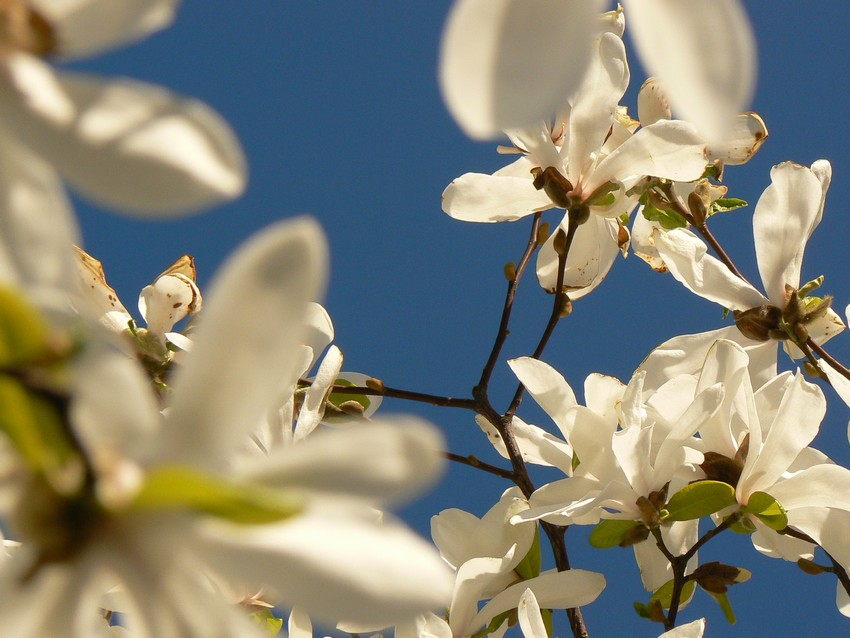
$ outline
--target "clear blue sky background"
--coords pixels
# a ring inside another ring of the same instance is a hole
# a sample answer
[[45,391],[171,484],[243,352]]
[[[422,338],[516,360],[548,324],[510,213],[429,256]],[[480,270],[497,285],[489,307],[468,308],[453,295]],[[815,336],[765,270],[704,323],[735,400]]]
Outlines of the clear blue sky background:
[[[146,223],[111,215],[79,202],[86,248],[103,261],[109,279],[133,313],[138,291],[185,251],[196,257],[201,287],[238,242],[275,220],[305,212],[317,216],[330,238],[333,278],[326,300],[348,368],[381,377],[390,385],[427,392],[468,396],[493,342],[504,293],[503,264],[520,257],[529,224],[474,225],[450,220],[440,209],[440,193],[452,179],[468,171],[490,172],[504,164],[493,145],[468,141],[445,112],[436,84],[437,47],[449,0],[344,2],[291,0],[185,0],[174,26],[140,44],[74,67],[150,81],[205,100],[222,113],[237,131],[250,161],[250,183],[244,198],[212,212],[175,222]],[[726,172],[731,193],[754,203],[769,180],[769,167],[786,159],[808,164],[819,158],[829,158],[835,171],[823,221],[810,243],[804,265],[804,280],[824,273],[841,315],[850,298],[848,195],[850,191],[850,120],[847,115],[850,15],[845,2],[771,3],[748,1],[761,53],[755,109],[765,118],[771,137],[750,165]],[[544,358],[564,373],[579,394],[586,374],[597,370],[626,380],[651,348],[671,336],[723,326],[720,308],[692,296],[668,276],[656,275],[634,256],[618,261],[604,286],[575,305],[574,314],[560,325]],[[715,604],[701,594],[683,619],[709,616],[709,636],[796,635],[810,626],[823,635],[848,635],[850,621],[835,611],[835,578],[805,576],[793,565],[757,555],[746,538],[737,536],[709,544],[701,559],[727,561],[753,570],[753,581],[731,590],[739,624],[728,627]],[[609,585],[600,599],[585,610],[591,636],[656,636],[660,631],[633,615],[632,600],[646,600],[629,550],[592,550],[578,527],[567,534],[573,565],[605,572]],[[403,513],[426,536],[431,515],[447,507],[461,507],[482,515],[507,485],[463,467],[452,467],[442,487]],[[384,411],[412,411],[428,416],[446,432],[451,451],[499,462],[468,414],[387,401]],[[506,355],[519,356],[531,352],[548,316],[550,300],[530,277],[521,291]],[[751,206],[713,224],[738,266],[757,281],[751,237]],[[831,408],[817,444],[839,462],[850,462],[846,431],[850,411],[827,391]],[[505,408],[516,384],[503,364],[492,388],[497,408]],[[632,87],[625,101],[633,111],[644,72],[632,57]],[[831,351],[850,364],[850,335],[830,341]],[[549,428],[540,414],[528,409],[527,418]],[[556,477],[537,474],[538,485]],[[553,212],[546,217],[554,224],[561,216]]]

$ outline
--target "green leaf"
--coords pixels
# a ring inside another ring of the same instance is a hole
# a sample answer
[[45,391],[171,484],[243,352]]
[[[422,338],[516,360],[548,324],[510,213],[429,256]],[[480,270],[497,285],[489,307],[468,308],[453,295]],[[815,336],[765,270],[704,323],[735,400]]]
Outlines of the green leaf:
[[633,605],[636,613],[642,618],[650,619],[650,613],[648,607],[644,603],[638,602],[634,602]]
[[729,624],[736,624],[736,617],[726,592],[721,594],[708,592],[717,602],[723,612],[725,618]]
[[768,494],[764,492],[757,491],[750,495],[747,505],[743,511],[754,515],[767,526],[772,529],[777,531],[787,527],[788,521],[787,515],[784,509],[778,501]]
[[662,521],[682,521],[698,519],[716,512],[736,503],[735,490],[731,485],[720,481],[704,480],[689,484],[671,497],[666,506],[662,511]]
[[736,198],[721,198],[712,202],[707,214],[710,216],[715,214],[728,212],[747,206],[748,202],[742,199]]
[[[371,404],[371,400],[368,396],[354,393],[347,393],[336,391],[332,391],[328,397],[328,402],[339,408],[344,402],[353,401],[360,404],[364,410],[368,409]],[[351,382],[345,379],[337,378],[334,385],[350,387],[355,385]]]
[[278,636],[283,626],[283,620],[274,616],[271,609],[263,608],[251,612],[250,617],[260,625],[263,630],[270,636]]
[[605,549],[620,545],[620,544],[631,530],[643,523],[631,520],[615,520],[607,519],[601,521],[591,532],[589,536],[589,540],[592,546],[601,549]]
[[642,213],[647,220],[657,222],[664,228],[668,230],[687,227],[687,222],[681,214],[672,209],[662,210],[654,206],[651,202],[647,201],[643,206]]
[[[672,598],[674,581],[672,578],[654,592],[650,598],[650,602],[654,601],[658,601],[661,605],[663,609],[669,609],[672,602]],[[680,596],[680,602],[689,600],[692,597],[696,587],[696,583],[692,580],[688,580],[684,585]]]
[[736,513],[732,516],[738,516],[737,520],[729,526],[730,530],[736,533],[748,535],[755,532],[756,528],[752,521],[747,517],[741,517]]
[[298,514],[302,508],[301,502],[291,496],[265,486],[236,484],[192,468],[181,466],[166,466],[152,471],[147,477],[132,506],[139,509],[184,509],[198,511],[238,524],[265,524],[280,521]]
[[37,362],[49,353],[49,328],[41,313],[33,306],[15,289],[0,285],[0,368],[12,368]]
[[523,580],[534,578],[540,575],[542,560],[539,535],[539,528],[535,523],[535,532],[533,541],[529,550],[525,556],[514,570],[521,576]]

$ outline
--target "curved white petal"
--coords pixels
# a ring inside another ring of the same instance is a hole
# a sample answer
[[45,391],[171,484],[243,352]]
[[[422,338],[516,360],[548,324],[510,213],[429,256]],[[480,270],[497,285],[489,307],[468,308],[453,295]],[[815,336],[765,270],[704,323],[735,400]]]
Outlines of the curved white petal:
[[293,442],[298,442],[303,440],[319,426],[324,414],[325,403],[331,388],[337,379],[343,362],[342,352],[335,346],[331,346],[321,364],[315,378],[307,390],[300,410],[298,415],[293,434]]
[[301,608],[316,620],[335,623],[341,620],[378,626],[386,626],[446,604],[451,595],[453,575],[433,547],[399,524],[392,522],[377,523],[348,515],[344,509],[332,508],[328,510],[310,510],[279,524],[254,527],[236,526],[209,520],[200,530],[202,537],[197,550],[216,572],[236,581],[267,586],[287,604]]
[[697,179],[703,174],[707,161],[705,140],[691,123],[680,121],[662,120],[639,130],[599,163],[588,178],[583,182],[582,192],[588,195],[592,193],[599,187],[609,181],[620,181],[633,176],[655,176],[677,181],[689,181]]
[[69,310],[67,295],[76,290],[76,273],[74,268],[73,245],[79,242],[78,229],[67,198],[54,170],[47,164],[13,139],[0,132],[0,208],[3,212],[0,216],[0,282],[18,288],[39,306],[65,312]]
[[770,489],[770,495],[777,499],[787,510],[809,507],[818,508],[833,508],[850,512],[850,470],[841,466],[830,464],[821,464],[801,471],[778,483]]
[[[514,417],[512,423],[513,433],[522,456],[526,463],[557,467],[567,473],[571,472],[572,452],[570,445],[537,426],[527,423],[518,417]],[[478,415],[475,421],[487,435],[497,452],[504,458],[510,458],[501,436],[495,427],[482,416]]]
[[521,596],[529,588],[534,594],[540,607],[552,609],[564,609],[583,606],[595,600],[607,584],[602,574],[583,570],[573,569],[561,572],[547,572],[537,577],[523,581],[509,587],[489,601],[480,611],[470,625],[474,629],[487,625],[495,616],[506,611],[517,608]]
[[28,56],[18,56],[7,62],[8,73],[0,74],[0,119],[25,143],[49,162],[76,188],[102,205],[123,211],[158,215],[190,212],[238,196],[245,186],[245,161],[235,135],[221,117],[201,102],[177,96],[162,88],[128,80],[105,81],[84,75],[67,73],[59,76],[60,86],[38,91],[33,90],[28,83],[35,75],[48,80],[50,71]]
[[397,417],[392,422],[363,424],[344,429],[319,431],[296,445],[284,447],[264,459],[251,459],[237,473],[247,482],[256,482],[297,493],[319,494],[360,498],[375,503],[394,503],[409,499],[433,484],[445,466],[440,452],[444,447],[443,439],[434,426],[413,417]]
[[652,235],[655,246],[674,278],[695,294],[733,310],[746,310],[766,304],[768,300],[752,286],[735,275],[720,261],[707,253],[707,246],[689,230],[679,229],[668,231],[656,229]]
[[773,485],[789,467],[798,455],[814,438],[826,413],[826,401],[820,388],[804,380],[799,372],[790,387],[785,392],[774,420],[769,429],[761,450],[750,448],[746,463],[737,489],[738,493],[746,498],[753,492],[758,490],[769,492]]
[[532,589],[526,589],[521,597],[517,608],[519,623],[522,631],[525,638],[548,638],[548,633],[542,618],[540,608]]
[[[820,366],[827,376],[833,389],[846,404],[850,407],[850,379],[848,379],[825,361],[821,360]],[[850,438],[850,430],[848,430],[848,438]]]
[[293,380],[294,352],[304,328],[307,304],[320,294],[326,278],[327,251],[324,237],[316,222],[307,217],[277,223],[256,235],[240,248],[225,264],[210,288],[204,318],[194,336],[194,346],[173,381],[175,399],[168,415],[169,424],[159,441],[161,456],[174,460],[212,466],[222,463],[260,422],[281,388]]
[[467,173],[451,182],[442,195],[442,209],[451,217],[462,221],[485,222],[515,221],[536,212],[553,208],[554,205],[544,191],[538,191],[534,188],[530,173],[527,178],[508,176]]
[[701,638],[703,637],[706,625],[706,620],[703,618],[697,620],[675,628],[662,634],[659,638]]
[[562,153],[566,152],[568,172],[567,176],[575,187],[579,184],[580,178],[595,159],[594,154],[601,149],[610,130],[620,101],[626,90],[630,77],[624,44],[621,39],[612,33],[604,33],[594,43],[590,64],[579,90],[574,97],[569,123],[569,135],[566,143],[562,149]]
[[[588,294],[602,283],[619,255],[617,236],[617,221],[592,214],[590,219],[578,228],[568,255],[563,283],[571,299],[575,300]],[[540,285],[548,291],[554,292],[557,284],[558,268],[558,256],[554,248],[554,232],[539,250],[537,262],[537,274]],[[566,232],[567,219],[560,225]]]
[[521,357],[508,361],[508,365],[533,398],[553,420],[563,433],[566,427],[566,412],[578,404],[574,392],[562,375],[550,365],[530,357]]
[[29,4],[41,14],[50,24],[55,33],[59,52],[63,57],[75,58],[99,52],[131,43],[168,26],[173,18],[179,0],[29,0]]
[[733,120],[729,129],[722,139],[710,145],[708,151],[709,160],[719,159],[728,165],[737,165],[744,164],[755,155],[769,135],[765,123],[759,115],[752,112],[740,114]]
[[697,124],[704,135],[712,142],[722,139],[734,117],[748,106],[754,89],[756,64],[755,43],[746,14],[738,0],[719,0],[709,3],[698,0],[631,0],[627,4],[630,32],[637,50],[650,75],[661,76],[674,108],[680,116]]
[[767,187],[758,201],[753,217],[754,237],[759,270],[768,296],[773,304],[783,309],[787,302],[786,284],[798,289],[800,282],[800,269],[806,243],[814,230],[821,208],[823,193],[821,182],[809,168],[789,161],[773,167],[771,171],[771,185]]
[[473,138],[484,139],[498,137],[503,130],[525,126],[537,120],[549,117],[560,108],[578,86],[586,68],[598,18],[599,3],[595,0],[573,0],[567,3],[559,0],[457,0],[453,5],[444,30],[440,49],[439,82],[448,109],[465,133]]

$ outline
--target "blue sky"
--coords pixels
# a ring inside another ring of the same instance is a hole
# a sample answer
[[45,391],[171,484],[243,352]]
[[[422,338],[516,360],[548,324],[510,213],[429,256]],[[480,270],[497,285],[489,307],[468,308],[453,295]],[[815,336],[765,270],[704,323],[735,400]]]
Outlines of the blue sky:
[[[138,291],[185,251],[195,255],[201,288],[238,242],[275,220],[307,212],[317,217],[330,237],[333,275],[326,300],[348,368],[380,377],[390,386],[467,397],[486,360],[498,323],[505,286],[501,267],[521,255],[529,224],[474,225],[452,220],[440,211],[440,193],[451,180],[467,171],[490,172],[505,163],[492,144],[468,141],[448,116],[436,86],[437,46],[450,1],[389,2],[185,0],[173,27],[137,45],[74,67],[154,82],[208,102],[231,123],[244,145],[250,164],[250,184],[243,198],[208,213],[173,222],[143,222],[109,214],[77,201],[87,250],[103,261],[107,277],[132,311]],[[823,222],[808,245],[803,280],[826,274],[825,290],[834,294],[840,313],[850,300],[848,196],[850,192],[850,119],[846,114],[850,18],[845,2],[767,3],[747,1],[759,44],[759,82],[753,108],[765,118],[771,136],[751,164],[726,172],[731,194],[749,200],[752,206],[715,221],[713,228],[743,271],[757,280],[749,216],[774,164],[790,159],[806,165],[821,157],[832,161],[834,173]],[[603,286],[575,305],[574,314],[560,325],[543,359],[560,369],[579,393],[587,373],[602,372],[626,380],[650,349],[668,337],[726,325],[717,306],[693,297],[669,277],[655,274],[634,256],[617,262]],[[753,581],[731,590],[739,624],[727,627],[715,605],[702,596],[682,614],[684,621],[708,614],[710,635],[791,635],[810,623],[826,634],[846,633],[850,622],[835,611],[833,577],[807,577],[791,564],[764,558],[741,536],[710,544],[702,560],[724,559],[754,571]],[[657,636],[657,628],[635,618],[630,602],[645,598],[630,551],[590,549],[581,529],[567,533],[573,565],[605,572],[609,584],[601,599],[585,609],[591,635]],[[462,507],[481,515],[508,485],[455,466],[439,489],[403,513],[425,535],[430,516],[447,507]],[[384,411],[421,413],[442,426],[452,451],[499,463],[468,413],[386,401]],[[507,357],[530,353],[548,317],[550,300],[530,277],[520,289]],[[847,433],[849,410],[826,390],[831,408],[816,444],[841,463],[850,461]],[[506,407],[515,383],[502,364],[491,388],[497,407]],[[644,73],[632,56],[632,86],[625,100],[632,110]],[[843,362],[850,363],[850,336],[841,335],[828,348]],[[531,409],[520,413],[545,427],[547,422]],[[537,474],[538,484],[556,477]],[[560,217],[554,212],[545,217],[554,224]]]

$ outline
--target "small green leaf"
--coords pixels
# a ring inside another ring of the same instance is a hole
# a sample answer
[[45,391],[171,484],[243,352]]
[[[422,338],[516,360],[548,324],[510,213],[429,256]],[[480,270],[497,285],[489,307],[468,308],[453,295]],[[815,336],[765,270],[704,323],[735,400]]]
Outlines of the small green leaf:
[[747,505],[743,511],[754,515],[767,526],[772,529],[777,531],[787,527],[788,521],[787,515],[784,509],[779,502],[767,493],[758,491],[750,495]]
[[261,608],[251,612],[250,617],[260,625],[262,629],[270,636],[278,636],[283,626],[283,620],[274,616],[271,609],[265,608]]
[[[339,408],[344,402],[353,401],[361,405],[365,411],[371,404],[371,400],[368,396],[354,393],[347,393],[336,391],[332,391],[328,397],[328,402]],[[345,379],[337,378],[334,385],[340,386],[353,387],[354,383]]]
[[748,202],[742,199],[736,198],[720,198],[711,203],[708,213],[709,216],[719,213],[723,213],[738,209],[747,206]]
[[735,490],[731,485],[720,481],[704,480],[691,483],[673,495],[662,512],[662,521],[682,521],[698,519],[710,515],[736,503]]
[[[650,598],[650,602],[654,601],[658,601],[661,605],[663,609],[669,609],[672,602],[673,586],[675,580],[671,579],[654,592]],[[692,597],[696,587],[696,583],[692,580],[688,580],[683,586],[679,602],[688,600]]]
[[601,549],[605,549],[620,545],[620,544],[631,530],[643,523],[631,520],[615,520],[607,519],[601,521],[591,532],[589,536],[589,540],[592,546]]
[[729,624],[736,624],[736,617],[728,597],[727,593],[718,594],[716,593],[708,592],[717,602],[723,612],[725,618]]
[[0,284],[0,368],[11,368],[32,364],[43,358],[49,351],[49,331],[47,323],[39,311],[15,289]]
[[514,570],[521,576],[523,580],[534,578],[540,575],[542,560],[539,535],[539,527],[535,524],[535,532],[533,541],[529,550],[525,556]]
[[687,222],[681,214],[672,209],[662,210],[654,206],[651,202],[647,201],[643,206],[642,213],[647,220],[657,222],[664,228],[668,230],[687,227]]
[[265,524],[280,521],[298,514],[302,508],[300,501],[279,491],[263,486],[230,483],[220,478],[189,467],[177,466],[168,466],[153,470],[147,477],[132,506],[141,509],[185,509],[203,512],[228,521],[241,524]]
[[730,530],[736,533],[748,535],[755,532],[756,528],[752,521],[747,517],[738,517],[738,520],[733,523],[729,526]]
[[648,607],[644,603],[638,602],[634,602],[633,605],[636,613],[642,618],[650,619],[650,613]]

